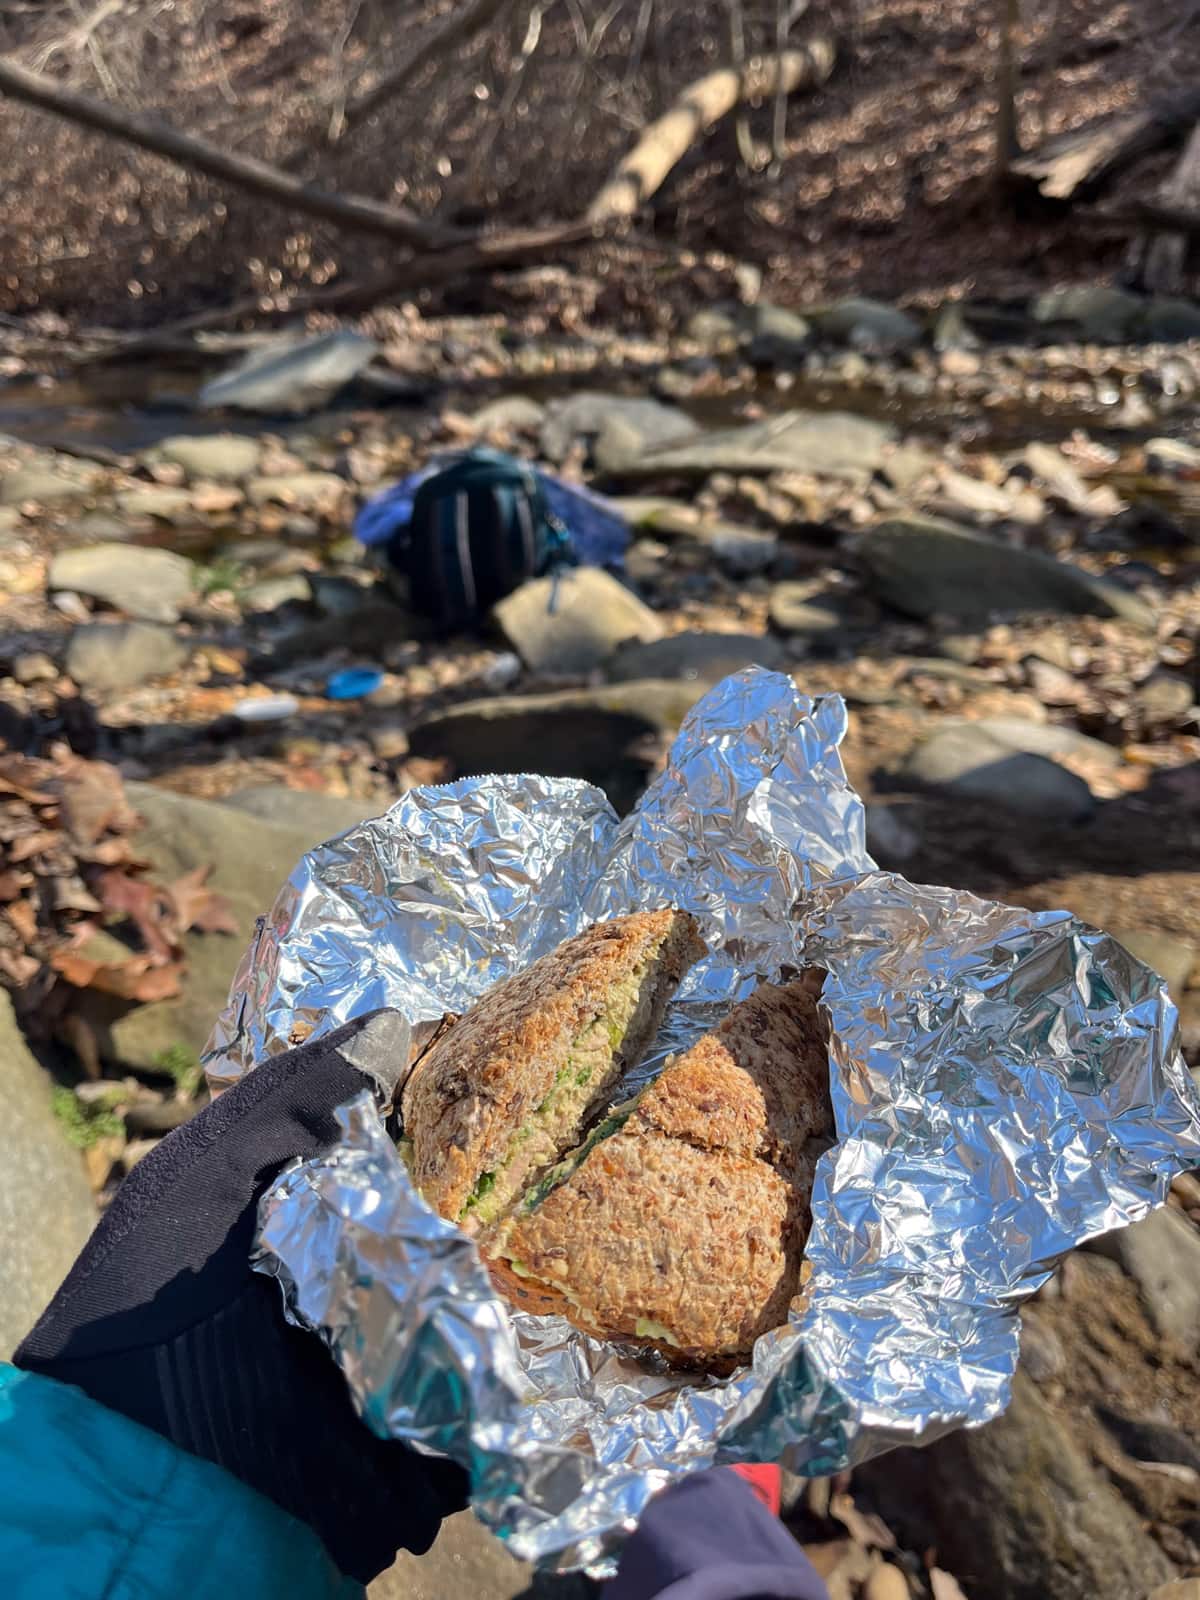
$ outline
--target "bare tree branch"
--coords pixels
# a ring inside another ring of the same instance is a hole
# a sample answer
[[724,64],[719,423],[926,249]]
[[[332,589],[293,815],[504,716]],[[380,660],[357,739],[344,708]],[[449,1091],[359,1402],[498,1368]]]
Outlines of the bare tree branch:
[[587,214],[590,219],[603,222],[632,216],[653,195],[696,139],[743,100],[761,100],[774,93],[781,80],[787,93],[823,83],[831,74],[837,53],[832,37],[822,35],[783,55],[751,63],[743,74],[728,68],[719,69],[691,83],[663,116],[646,128],[632,151],[625,157],[592,201]]
[[319,217],[345,229],[393,239],[419,249],[429,249],[462,239],[462,233],[430,225],[403,208],[389,206],[365,196],[336,194],[311,187],[298,178],[256,158],[232,154],[200,138],[182,133],[165,123],[130,114],[49,81],[7,59],[0,59],[0,93],[99,131],[241,189],[258,194],[298,212]]
[[471,4],[456,5],[441,28],[437,29],[400,64],[382,77],[373,87],[346,105],[341,121],[342,132],[351,129],[408,86],[434,60],[459,49],[497,16],[512,0],[474,0]]

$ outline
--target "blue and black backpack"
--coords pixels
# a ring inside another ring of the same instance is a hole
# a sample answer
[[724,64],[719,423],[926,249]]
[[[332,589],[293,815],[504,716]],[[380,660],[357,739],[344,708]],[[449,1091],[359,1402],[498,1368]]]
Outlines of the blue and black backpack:
[[531,578],[542,576],[573,560],[568,530],[549,510],[537,475],[529,465],[496,450],[474,448],[423,481],[415,492],[410,523],[388,554],[409,580],[411,605],[446,633],[464,630],[478,623],[500,599]]

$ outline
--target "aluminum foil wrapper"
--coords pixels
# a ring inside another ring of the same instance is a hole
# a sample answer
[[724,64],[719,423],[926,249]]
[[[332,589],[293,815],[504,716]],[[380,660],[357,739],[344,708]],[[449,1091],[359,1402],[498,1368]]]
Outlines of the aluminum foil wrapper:
[[835,696],[811,701],[785,677],[750,668],[714,688],[687,717],[664,770],[631,816],[618,822],[601,793],[581,783],[526,776],[485,778],[418,792],[303,859],[249,951],[206,1056],[213,1086],[229,1085],[261,1058],[383,1006],[399,1014],[356,1037],[355,1050],[412,1051],[431,1025],[595,919],[669,903],[698,916],[712,954],[686,980],[643,1075],[705,1030],[757,982],[806,963],[824,966],[838,1143],[818,1165],[807,1282],[786,1326],[758,1340],[751,1365],[725,1380],[686,1378],[577,1332],[560,1319],[513,1315],[493,1291],[472,1242],[422,1204],[367,1094],[340,1112],[344,1138],[328,1156],[285,1170],[261,1203],[257,1265],[280,1280],[289,1317],[327,1341],[370,1428],[459,1460],[470,1472],[475,1510],[519,1554],[549,1567],[599,1570],[669,1478],[723,1461],[780,1459],[797,1472],[819,1475],[1001,1412],[1018,1356],[1016,1306],[1079,1241],[1137,1219],[1162,1201],[1173,1173],[1200,1162],[1200,1104],[1178,1051],[1176,1014],[1160,979],[1107,936],[1062,913],[1032,913],[879,872],[865,850],[863,809],[840,764],[845,708]]

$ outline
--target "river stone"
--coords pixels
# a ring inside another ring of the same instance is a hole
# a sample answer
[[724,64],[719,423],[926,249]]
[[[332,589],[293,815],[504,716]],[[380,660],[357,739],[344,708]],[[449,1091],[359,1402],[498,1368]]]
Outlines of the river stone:
[[266,414],[303,414],[320,408],[371,363],[379,348],[375,341],[349,331],[338,331],[286,344],[274,339],[201,388],[196,404],[202,409],[230,408]]
[[1090,1248],[1115,1260],[1137,1285],[1149,1316],[1160,1336],[1172,1338],[1193,1351],[1200,1345],[1200,1231],[1170,1207],[1157,1208],[1139,1222],[1106,1235],[1090,1244]]
[[140,484],[134,487],[118,491],[113,500],[121,515],[129,518],[148,517],[173,523],[197,521],[200,516],[194,505],[191,492],[185,488],[148,484]]
[[99,468],[64,457],[48,457],[46,464],[36,463],[14,467],[0,474],[0,506],[19,506],[27,502],[45,505],[85,498],[98,483],[100,476]]
[[585,391],[550,405],[541,428],[540,443],[542,454],[553,463],[558,464],[565,460],[576,440],[594,441],[608,428],[611,447],[629,448],[636,438],[636,451],[695,433],[695,425],[683,410],[646,397],[629,397],[601,392]]
[[537,433],[545,419],[545,407],[529,397],[520,394],[498,398],[486,404],[471,415],[470,421],[479,434],[501,433]]
[[1155,728],[1183,721],[1194,712],[1195,696],[1191,684],[1186,678],[1170,673],[1161,672],[1153,675],[1138,686],[1133,695],[1133,701],[1143,725],[1148,728]]
[[855,1498],[877,1510],[909,1550],[936,1547],[940,1566],[971,1575],[970,1600],[1132,1600],[1171,1576],[1171,1566],[1134,1511],[1090,1465],[1061,1420],[1039,1393],[1031,1378],[1018,1369],[1008,1411],[980,1429],[959,1429],[925,1449],[901,1449],[855,1470]]
[[310,604],[312,597],[311,587],[305,574],[297,572],[268,577],[252,584],[242,591],[239,597],[243,610],[248,614],[263,614],[272,612],[292,603]]
[[275,476],[261,476],[250,479],[246,486],[247,499],[254,506],[276,503],[294,509],[332,516],[339,511],[348,492],[347,482],[336,474],[322,471],[306,471]]
[[1048,757],[1076,755],[1108,767],[1119,767],[1122,762],[1120,751],[1113,746],[1061,725],[1033,723],[1021,718],[1000,716],[981,719],[966,725],[980,729],[1014,749]]
[[605,789],[618,811],[629,811],[646,784],[663,741],[676,732],[688,710],[707,689],[699,680],[638,680],[590,689],[569,690],[551,694],[502,696],[463,703],[426,720],[410,732],[412,755],[448,760],[457,776],[528,771],[584,779]]
[[862,536],[857,549],[879,597],[900,612],[922,618],[943,614],[970,622],[982,622],[998,612],[1051,612],[1119,617],[1141,627],[1154,627],[1154,610],[1135,594],[1071,565],[1033,551],[1018,548],[950,522],[905,516],[884,522]]
[[1037,295],[1030,308],[1034,321],[1041,323],[1074,323],[1086,338],[1100,343],[1119,343],[1131,337],[1142,315],[1144,302],[1138,297],[1126,291],[1099,284],[1086,284],[1053,289]]
[[734,305],[726,308],[720,306],[700,309],[690,317],[684,329],[685,338],[711,353],[733,350],[744,327],[745,311],[741,307]]
[[611,681],[620,682],[646,678],[691,680],[710,685],[753,664],[779,671],[787,662],[780,643],[771,637],[690,630],[646,643],[628,642],[619,646],[606,664],[606,674]]
[[825,308],[809,312],[810,319],[822,339],[848,343],[860,348],[894,349],[911,346],[919,342],[922,335],[921,327],[911,316],[896,307],[864,297],[850,297]]
[[6,1360],[46,1306],[85,1243],[97,1217],[80,1153],[69,1145],[51,1107],[51,1080],[28,1049],[7,993],[0,988],[0,1095],[4,1108],[4,1158],[0,1165],[0,1259],[3,1263],[3,1293],[0,1297],[0,1360]]
[[802,315],[762,301],[747,313],[750,337],[746,355],[754,366],[786,369],[805,360],[812,340],[812,327]]
[[1088,816],[1094,808],[1094,799],[1085,781],[1043,756],[1018,750],[972,722],[945,727],[917,745],[903,763],[901,774],[909,783],[965,798],[990,802],[1018,815],[1050,821],[1073,822]]
[[109,1059],[138,1068],[150,1068],[175,1044],[198,1056],[227,997],[233,974],[253,933],[257,916],[268,913],[278,893],[302,855],[327,837],[327,819],[288,816],[281,805],[279,820],[268,820],[224,804],[191,798],[141,783],[126,783],[126,796],[145,824],[134,837],[137,856],[147,860],[155,873],[169,883],[200,866],[213,867],[207,883],[227,900],[237,924],[237,936],[191,933],[184,936],[187,975],[181,997],[134,1008],[98,1027],[102,1053]]
[[646,450],[630,471],[639,476],[707,476],[716,472],[759,474],[790,471],[862,481],[882,464],[886,447],[896,436],[891,425],[846,413],[793,411],[744,426],[695,434],[695,438]]
[[1200,338],[1200,305],[1194,301],[1168,297],[1155,297],[1146,306],[1140,319],[1138,331],[1149,342],[1184,342]]
[[169,623],[179,620],[181,606],[193,595],[193,562],[178,554],[164,550],[107,543],[64,551],[52,557],[47,574],[47,588],[52,591],[63,590],[86,595],[138,619]]
[[367,1600],[455,1600],[468,1596],[475,1600],[593,1600],[598,1590],[583,1574],[557,1576],[538,1574],[532,1567],[515,1559],[502,1542],[489,1533],[472,1513],[465,1510],[444,1520],[432,1549],[419,1557],[401,1551],[394,1565],[368,1585]]
[[601,569],[584,567],[559,575],[528,581],[499,602],[492,613],[505,638],[530,670],[561,675],[586,674],[605,660],[619,644],[628,639],[647,641],[662,637],[664,629],[658,617],[623,585]]
[[120,691],[174,671],[187,659],[188,650],[169,628],[157,624],[133,621],[129,622],[87,624],[74,630],[68,643],[65,662],[67,673],[82,690],[103,694]]
[[181,435],[164,439],[143,457],[147,463],[165,462],[181,467],[190,479],[221,482],[239,481],[256,473],[262,452],[261,445],[256,438],[226,433],[208,435]]

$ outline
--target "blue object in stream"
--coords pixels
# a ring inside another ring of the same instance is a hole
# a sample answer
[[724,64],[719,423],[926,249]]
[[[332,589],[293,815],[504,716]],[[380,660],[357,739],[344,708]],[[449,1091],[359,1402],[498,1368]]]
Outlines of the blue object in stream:
[[326,694],[331,700],[346,701],[366,697],[384,682],[384,673],[375,667],[346,668],[334,674],[326,682]]

